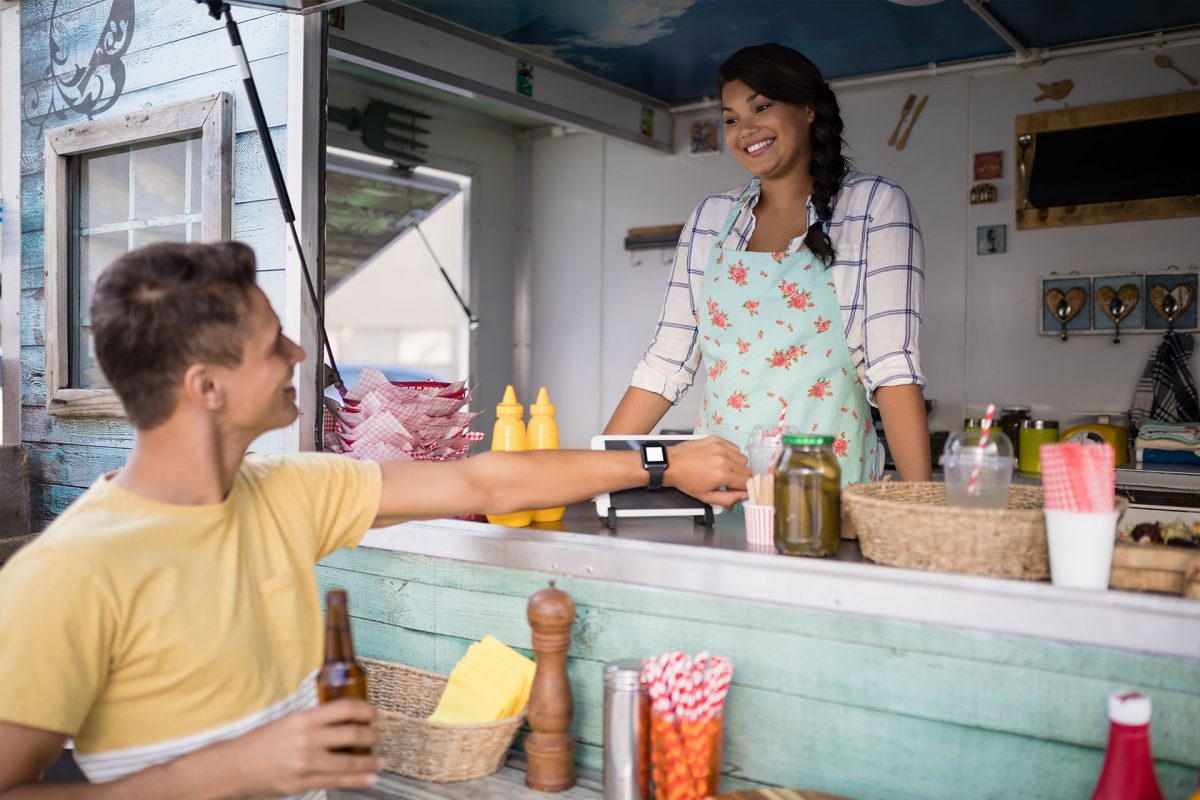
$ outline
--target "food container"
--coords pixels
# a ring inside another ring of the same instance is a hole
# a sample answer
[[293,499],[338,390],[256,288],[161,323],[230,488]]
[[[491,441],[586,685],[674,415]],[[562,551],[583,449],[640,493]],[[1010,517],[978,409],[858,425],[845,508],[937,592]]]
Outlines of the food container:
[[783,449],[775,477],[775,517],[774,528],[776,549],[783,554],[820,557],[835,555],[840,543],[840,467],[832,448],[834,437],[819,435],[784,435]]
[[1015,460],[1012,456],[1012,444],[1004,433],[992,430],[989,434],[986,445],[980,449],[981,434],[966,432],[953,435],[948,440],[941,460],[949,505],[970,508],[1006,508]]
[[1026,405],[1002,406],[998,423],[999,427],[1009,439],[1013,449],[1013,456],[1019,459],[1020,449],[1020,443],[1019,439],[1021,422],[1031,417],[1031,407]]
[[1047,443],[1053,443],[1058,441],[1059,429],[1059,423],[1055,421],[1030,419],[1021,421],[1018,450],[1018,469],[1023,473],[1040,474],[1041,470],[1040,453],[1040,445]]

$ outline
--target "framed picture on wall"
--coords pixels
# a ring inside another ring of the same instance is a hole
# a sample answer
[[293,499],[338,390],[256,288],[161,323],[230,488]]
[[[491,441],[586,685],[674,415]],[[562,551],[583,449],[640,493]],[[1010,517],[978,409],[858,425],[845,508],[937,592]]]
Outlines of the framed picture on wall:
[[1003,151],[994,151],[992,152],[978,153],[974,154],[974,181],[981,181],[1001,179],[1003,175]]
[[720,142],[721,138],[718,133],[717,122],[711,118],[692,121],[689,131],[689,155],[711,155],[720,153]]
[[1002,254],[1006,252],[1006,225],[1001,225],[977,226],[977,254],[981,256],[997,254]]

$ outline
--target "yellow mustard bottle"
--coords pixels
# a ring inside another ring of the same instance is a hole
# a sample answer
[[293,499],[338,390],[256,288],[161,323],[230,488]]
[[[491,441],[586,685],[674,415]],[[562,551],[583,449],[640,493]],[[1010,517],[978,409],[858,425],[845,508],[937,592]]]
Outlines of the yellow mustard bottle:
[[[555,416],[555,406],[551,404],[545,387],[541,387],[536,401],[530,408],[530,418],[528,426],[528,450],[555,450],[559,448],[558,432]],[[560,507],[537,510],[533,512],[533,522],[558,522],[564,517],[565,507]]]
[[[493,431],[491,450],[496,451],[517,452],[527,450],[527,431],[523,420],[524,408],[517,401],[514,387],[508,384],[502,402],[496,406],[496,420]],[[488,521],[493,524],[515,527],[524,527],[531,524],[533,517],[533,511],[520,511],[501,515],[487,515]]]

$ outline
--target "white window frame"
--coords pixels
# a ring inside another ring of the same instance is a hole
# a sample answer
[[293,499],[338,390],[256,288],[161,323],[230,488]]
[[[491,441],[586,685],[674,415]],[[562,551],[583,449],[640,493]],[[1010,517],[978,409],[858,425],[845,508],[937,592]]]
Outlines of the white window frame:
[[199,133],[201,144],[201,241],[223,241],[232,237],[233,101],[230,93],[219,93],[201,99],[166,105],[100,120],[69,124],[45,132],[45,376],[47,412],[58,417],[125,417],[122,406],[113,389],[75,389],[70,386],[69,344],[72,333],[69,329],[69,261],[71,229],[69,172],[71,158],[99,151]]

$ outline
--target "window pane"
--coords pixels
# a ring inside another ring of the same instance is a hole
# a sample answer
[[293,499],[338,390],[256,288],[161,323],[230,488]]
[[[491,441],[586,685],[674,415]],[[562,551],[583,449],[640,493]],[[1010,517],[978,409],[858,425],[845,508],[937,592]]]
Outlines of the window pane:
[[77,320],[76,337],[73,348],[77,361],[73,385],[82,388],[106,388],[107,384],[94,360],[94,351],[91,334],[90,307],[96,280],[104,268],[127,250],[128,234],[123,232],[84,235],[80,238],[76,301],[77,305],[73,316]]
[[169,142],[138,150],[134,152],[133,178],[134,188],[133,217],[139,219],[148,219],[173,216],[189,213],[191,181],[192,172],[188,163],[188,143],[184,141]]
[[185,242],[188,225],[180,224],[181,225],[158,226],[136,229],[132,233],[132,247],[136,248],[160,242]]
[[80,227],[89,228],[127,220],[129,212],[129,169],[130,153],[126,151],[94,155],[81,158],[81,180]]

